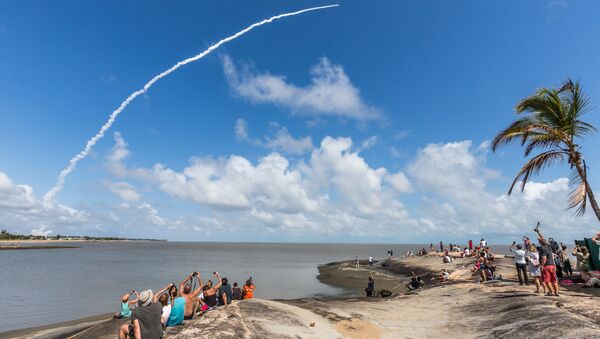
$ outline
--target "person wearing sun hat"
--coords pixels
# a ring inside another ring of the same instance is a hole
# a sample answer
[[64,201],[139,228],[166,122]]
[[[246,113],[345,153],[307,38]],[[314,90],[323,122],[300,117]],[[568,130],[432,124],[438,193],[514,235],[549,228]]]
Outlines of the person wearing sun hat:
[[140,292],[138,299],[138,307],[132,311],[131,318],[131,324],[125,324],[120,328],[119,339],[133,338],[154,339],[158,339],[162,337],[162,325],[161,320],[162,308],[160,303],[153,302],[153,293],[151,289]]

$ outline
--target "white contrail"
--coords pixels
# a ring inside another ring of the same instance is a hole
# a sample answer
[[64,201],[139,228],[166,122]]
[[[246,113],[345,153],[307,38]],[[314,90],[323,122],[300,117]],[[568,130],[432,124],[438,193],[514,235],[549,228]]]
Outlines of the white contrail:
[[61,191],[64,185],[66,177],[74,170],[78,162],[87,156],[94,145],[103,137],[105,133],[112,125],[118,116],[135,98],[144,93],[155,83],[162,78],[173,72],[182,66],[200,59],[213,51],[222,45],[239,37],[255,28],[271,22],[285,17],[298,15],[307,12],[340,6],[337,4],[333,4],[305,9],[294,12],[277,15],[259,22],[255,23],[240,31],[214,44],[201,53],[179,62],[170,68],[154,77],[143,86],[143,88],[132,93],[116,110],[112,112],[108,120],[100,129],[97,134],[90,139],[83,150],[70,160],[69,165],[60,172],[57,182],[43,197],[44,203],[50,203],[56,194]]

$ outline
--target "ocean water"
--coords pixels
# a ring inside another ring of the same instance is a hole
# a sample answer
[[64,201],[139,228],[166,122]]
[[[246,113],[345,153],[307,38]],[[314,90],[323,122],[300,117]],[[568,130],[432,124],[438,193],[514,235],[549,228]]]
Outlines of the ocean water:
[[110,312],[118,312],[121,295],[134,289],[138,291],[150,288],[156,291],[173,281],[177,284],[193,271],[199,271],[204,279],[214,279],[212,272],[217,271],[232,284],[236,281],[241,284],[251,275],[257,287],[255,297],[271,299],[290,299],[303,297],[335,295],[348,292],[319,282],[316,278],[318,274],[317,266],[333,261],[349,260],[357,256],[365,260],[371,255],[376,259],[384,259],[388,248],[392,248],[396,256],[409,249],[416,250],[424,245],[356,244],[302,244],[244,243],[160,242],[127,242],[99,243],[68,243],[82,248],[64,249],[0,251],[0,299],[4,316],[0,317],[0,332],[57,323]]

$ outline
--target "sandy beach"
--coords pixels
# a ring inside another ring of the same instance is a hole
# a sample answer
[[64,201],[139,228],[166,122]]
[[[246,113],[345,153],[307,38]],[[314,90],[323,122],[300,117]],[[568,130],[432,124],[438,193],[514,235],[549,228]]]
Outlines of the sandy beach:
[[[221,308],[177,327],[166,329],[166,338],[397,338],[417,338],[455,336],[466,338],[530,337],[565,338],[588,338],[600,336],[600,307],[595,296],[580,288],[561,289],[561,297],[547,297],[534,293],[534,286],[519,286],[516,280],[512,259],[499,256],[497,260],[498,272],[505,280],[478,284],[470,271],[472,260],[459,258],[445,265],[438,256],[429,256],[385,260],[372,267],[365,265],[355,269],[353,261],[331,263],[321,267],[319,278],[324,283],[359,290],[366,285],[366,277],[371,273],[375,276],[376,288],[393,290],[394,295],[388,298],[345,297],[320,299],[310,298],[291,300],[264,300],[256,299],[234,303],[226,308]],[[87,319],[43,328],[5,333],[1,338],[56,338],[68,336],[72,338],[115,338],[118,326],[127,320]],[[404,285],[411,270],[423,277],[427,284],[425,289],[407,293]],[[442,268],[450,270],[450,280],[444,283],[432,280]]]

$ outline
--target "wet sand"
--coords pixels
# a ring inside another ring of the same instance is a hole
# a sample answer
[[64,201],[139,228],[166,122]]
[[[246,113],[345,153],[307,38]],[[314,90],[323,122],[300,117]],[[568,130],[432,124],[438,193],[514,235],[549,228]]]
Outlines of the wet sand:
[[[362,265],[358,269],[352,267],[353,261],[333,263],[321,267],[319,278],[323,282],[357,291],[356,297],[322,298],[309,298],[293,300],[253,300],[238,302],[226,308],[221,308],[166,331],[166,338],[361,338],[422,338],[456,336],[464,338],[511,338],[515,337],[578,338],[600,337],[600,304],[597,297],[577,288],[561,289],[561,297],[547,297],[534,293],[534,286],[519,286],[515,279],[515,270],[511,258],[500,257],[495,261],[505,280],[478,284],[470,270],[473,260],[461,258],[445,265],[438,256],[430,256],[385,260],[372,267]],[[373,272],[377,289],[406,283],[411,271],[423,277],[427,284],[427,288],[405,293],[399,286],[394,296],[387,298],[367,298],[357,295],[366,286],[366,277]],[[73,338],[115,338],[120,321],[111,320],[97,324]],[[432,280],[442,268],[451,270],[450,281],[443,283]],[[25,333],[28,338],[38,332]],[[52,337],[50,332],[46,331],[46,337]]]

